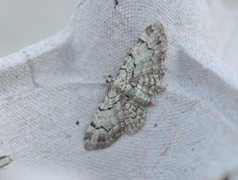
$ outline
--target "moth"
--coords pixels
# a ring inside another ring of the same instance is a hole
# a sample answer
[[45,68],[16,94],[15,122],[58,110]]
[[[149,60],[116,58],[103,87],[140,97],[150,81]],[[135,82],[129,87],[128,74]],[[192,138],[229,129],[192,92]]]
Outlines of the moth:
[[84,145],[86,150],[93,150],[106,148],[112,144],[123,134],[132,135],[139,131],[144,126],[146,119],[146,115],[145,108],[151,104],[151,96],[160,93],[164,88],[162,82],[164,74],[164,61],[167,49],[167,40],[163,25],[158,23],[155,23],[146,28],[146,29],[125,59],[124,63],[120,68],[115,77],[110,75],[105,79],[109,87],[106,97],[100,104],[92,122],[91,122],[86,131],[84,139]]

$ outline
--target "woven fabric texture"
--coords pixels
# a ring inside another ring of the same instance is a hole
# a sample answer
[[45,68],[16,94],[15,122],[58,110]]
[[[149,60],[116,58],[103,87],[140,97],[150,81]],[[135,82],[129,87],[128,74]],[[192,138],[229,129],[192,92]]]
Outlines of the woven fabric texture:
[[[63,31],[48,39],[26,48],[14,54],[0,59],[0,155],[11,155],[13,160],[10,164],[0,170],[0,179],[30,179],[34,177],[51,179],[55,176],[70,180],[115,179],[209,179],[222,177],[225,173],[233,170],[238,164],[238,81],[237,76],[238,68],[237,57],[238,37],[237,4],[232,5],[222,0],[196,0],[192,1],[184,0],[118,0],[118,4],[113,0],[81,0],[78,5],[68,25]],[[102,150],[86,152],[83,145],[83,139],[86,128],[90,124],[100,102],[105,96],[107,89],[104,77],[109,74],[114,75],[122,64],[127,54],[146,27],[158,21],[164,25],[168,41],[168,50],[165,62],[166,67],[165,80],[167,87],[165,91],[157,96],[153,97],[154,106],[147,109],[147,121],[142,130],[132,136],[124,135],[110,147]]]

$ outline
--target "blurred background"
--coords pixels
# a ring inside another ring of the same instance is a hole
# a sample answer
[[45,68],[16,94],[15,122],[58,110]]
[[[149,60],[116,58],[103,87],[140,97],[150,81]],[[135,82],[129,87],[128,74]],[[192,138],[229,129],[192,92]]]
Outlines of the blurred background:
[[[0,58],[18,51],[25,47],[46,39],[60,31],[67,25],[73,12],[80,0],[9,0],[0,0]],[[220,33],[215,39],[218,39],[218,51],[215,53],[218,58],[222,60],[228,65],[230,69],[238,75],[238,69],[237,48],[229,48],[232,47],[236,47],[238,40],[237,26],[238,20],[238,0],[221,0],[220,7],[213,7],[217,5],[216,0],[205,0],[208,4],[208,8],[210,8],[210,12],[212,15],[214,23],[216,20],[218,25],[214,30]],[[227,43],[229,46],[226,51],[219,49],[219,43],[222,49],[225,45],[220,43]],[[225,35],[227,34],[233,34],[232,39]],[[221,22],[227,22],[225,23],[219,23]],[[228,37],[228,40],[224,37]]]
[[67,24],[79,1],[80,0],[15,0],[0,0],[0,57],[2,57],[20,50],[25,47],[34,44],[51,36],[62,30]]

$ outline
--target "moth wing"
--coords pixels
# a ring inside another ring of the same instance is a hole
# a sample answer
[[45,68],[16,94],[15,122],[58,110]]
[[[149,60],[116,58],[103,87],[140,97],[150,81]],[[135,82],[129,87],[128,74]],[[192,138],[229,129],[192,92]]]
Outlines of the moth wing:
[[124,105],[123,109],[124,113],[124,119],[123,119],[125,126],[125,133],[129,135],[135,134],[137,132],[142,128],[145,123],[146,119],[145,114],[145,110],[143,106],[141,106],[130,99],[126,97],[122,98],[122,100]]
[[163,62],[165,58],[165,54],[167,50],[167,39],[165,34],[164,29],[162,24],[155,23],[147,28],[146,29],[139,39],[138,43],[134,46],[129,54],[126,58],[124,65],[120,68],[119,72],[119,76],[124,77],[127,82],[131,82],[135,86],[141,89],[145,92],[149,94],[155,94],[159,92],[163,89],[162,82],[162,78],[164,75],[164,71]]
[[120,101],[121,96],[114,89],[110,89],[105,99],[100,103],[99,108],[96,114],[95,115],[94,119],[89,126],[86,131],[84,139],[84,145],[86,150],[101,149],[107,147],[116,141],[124,132],[124,124],[121,123],[122,118],[123,120],[124,114],[122,109],[122,105]]

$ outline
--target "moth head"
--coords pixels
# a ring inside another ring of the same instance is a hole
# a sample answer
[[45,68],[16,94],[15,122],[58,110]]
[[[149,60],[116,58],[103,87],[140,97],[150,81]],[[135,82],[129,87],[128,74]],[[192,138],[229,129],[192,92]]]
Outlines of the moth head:
[[109,84],[113,83],[115,79],[116,78],[110,75],[109,75],[104,79],[106,79],[106,83]]

